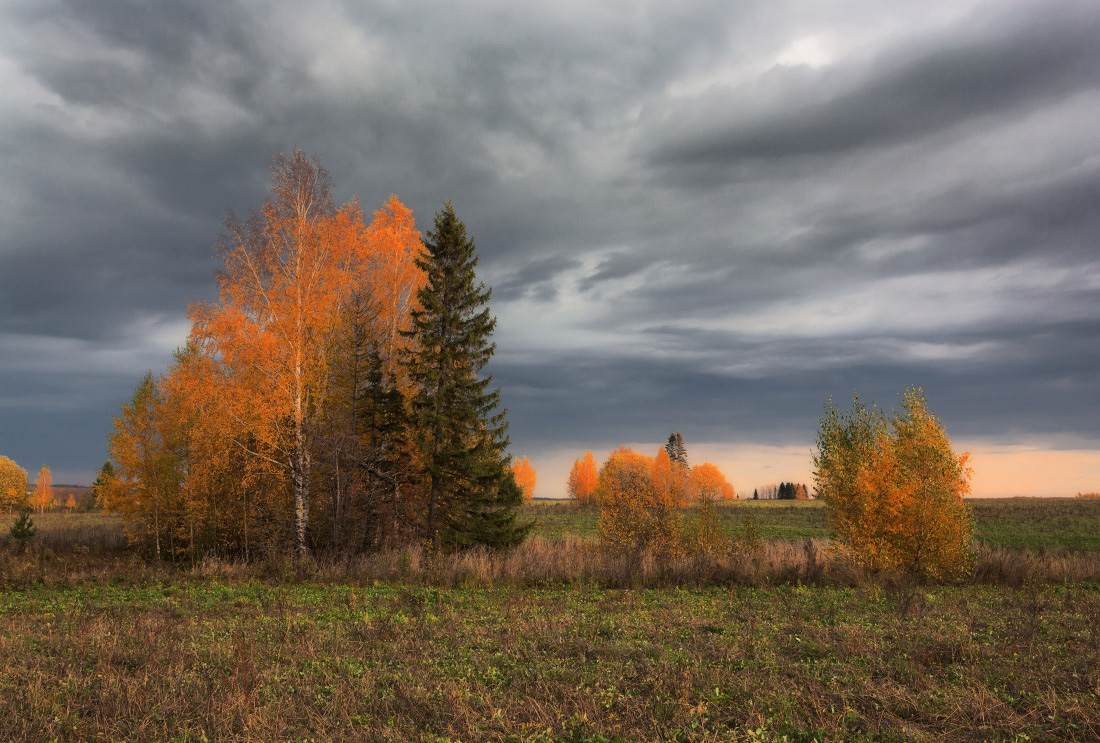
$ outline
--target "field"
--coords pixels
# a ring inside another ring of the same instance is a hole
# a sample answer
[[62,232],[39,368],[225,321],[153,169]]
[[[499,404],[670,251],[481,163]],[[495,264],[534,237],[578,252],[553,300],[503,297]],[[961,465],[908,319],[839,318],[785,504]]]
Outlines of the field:
[[[976,499],[971,502],[978,541],[988,546],[1036,550],[1062,549],[1100,551],[1100,499]],[[723,521],[730,528],[738,527],[745,514],[750,515],[762,537],[770,539],[795,540],[810,538],[823,539],[828,537],[828,526],[824,504],[819,501],[785,501],[769,500],[723,504],[719,511]],[[535,532],[550,538],[572,535],[594,535],[597,527],[597,511],[571,508],[564,504],[541,501],[530,507],[538,522]]]
[[975,501],[981,556],[973,578],[960,586],[914,586],[873,579],[832,563],[823,545],[824,515],[819,503],[746,503],[722,511],[732,525],[749,512],[766,540],[750,564],[621,567],[603,564],[579,537],[595,528],[595,515],[563,504],[533,504],[539,534],[507,559],[478,554],[434,559],[417,548],[361,560],[274,561],[250,565],[215,559],[184,565],[150,563],[126,549],[117,520],[97,514],[41,516],[38,543],[25,554],[0,546],[0,740],[141,740],[716,741],[1099,740],[1100,726],[1100,501]]

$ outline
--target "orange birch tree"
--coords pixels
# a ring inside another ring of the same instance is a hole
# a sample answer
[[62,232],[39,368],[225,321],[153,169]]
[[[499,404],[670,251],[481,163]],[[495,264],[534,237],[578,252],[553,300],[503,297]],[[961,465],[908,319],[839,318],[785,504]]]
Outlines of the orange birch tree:
[[526,456],[521,459],[514,459],[511,465],[513,475],[517,484],[521,489],[523,493],[523,498],[528,501],[533,500],[533,495],[536,483],[536,471],[528,460]]
[[225,222],[226,232],[217,245],[225,260],[225,269],[219,276],[221,302],[216,305],[199,304],[192,307],[193,341],[218,364],[212,379],[226,411],[229,438],[243,451],[285,471],[291,480],[294,500],[294,532],[298,555],[308,554],[307,532],[310,512],[311,457],[310,440],[317,414],[326,401],[329,353],[343,302],[355,286],[363,262],[362,216],[354,201],[338,210],[331,203],[329,174],[317,163],[310,161],[298,150],[292,156],[276,156],[271,192],[261,209],[242,222],[232,212]]
[[704,463],[691,467],[688,477],[688,486],[691,496],[696,499],[707,499],[711,501],[724,500],[733,500],[736,496],[735,489],[728,481],[718,467],[710,463]]
[[53,504],[52,475],[49,467],[43,466],[36,480],[32,500],[33,505],[38,513],[43,513],[50,509]]
[[591,451],[587,450],[583,458],[575,460],[568,479],[567,490],[569,497],[582,505],[594,502],[598,479],[598,473],[596,463]]
[[16,508],[21,506],[26,502],[28,486],[28,479],[26,471],[15,462],[6,456],[0,456],[0,494],[3,498],[3,503],[8,509],[9,515]]

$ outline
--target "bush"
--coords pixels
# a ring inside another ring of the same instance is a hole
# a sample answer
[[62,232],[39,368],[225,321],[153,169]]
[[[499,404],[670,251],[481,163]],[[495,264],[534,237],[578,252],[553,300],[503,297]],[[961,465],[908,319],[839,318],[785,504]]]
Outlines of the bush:
[[28,511],[22,511],[19,517],[10,529],[10,534],[21,549],[25,549],[27,542],[37,534],[37,528],[30,516]]
[[889,417],[879,408],[866,406],[856,397],[850,410],[841,414],[830,401],[822,418],[818,438],[818,450],[813,460],[817,493],[827,504],[830,523],[842,550],[863,567],[941,580],[958,577],[972,564],[969,549],[973,529],[969,509],[962,499],[969,491],[968,454],[954,455],[945,431],[928,406],[920,388],[909,387],[901,397],[902,410]]

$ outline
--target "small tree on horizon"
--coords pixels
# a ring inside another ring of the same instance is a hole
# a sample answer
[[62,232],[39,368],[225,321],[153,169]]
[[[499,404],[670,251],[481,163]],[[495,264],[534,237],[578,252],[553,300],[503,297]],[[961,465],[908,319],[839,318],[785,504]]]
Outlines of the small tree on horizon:
[[50,469],[43,465],[36,480],[32,501],[37,512],[43,513],[53,506],[52,475]]
[[524,500],[532,501],[536,483],[536,472],[526,456],[521,459],[513,459],[511,466],[513,475],[517,484],[522,489]]
[[587,505],[595,502],[598,477],[597,466],[591,450],[586,450],[585,457],[575,460],[568,479],[567,490],[569,497],[581,505]]

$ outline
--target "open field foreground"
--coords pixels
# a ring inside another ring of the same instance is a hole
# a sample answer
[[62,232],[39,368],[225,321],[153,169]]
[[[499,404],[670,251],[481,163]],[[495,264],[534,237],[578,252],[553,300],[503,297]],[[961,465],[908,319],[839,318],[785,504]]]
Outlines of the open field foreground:
[[154,585],[4,592],[0,609],[0,738],[7,740],[482,740],[882,740],[1096,740],[1100,735],[1100,592],[1080,587],[1005,588],[973,587],[902,591],[796,587],[630,591],[590,587],[445,589],[395,585],[366,586],[177,580]]
[[[1096,501],[978,502],[975,509],[982,544],[973,576],[961,585],[895,585],[834,562],[814,528],[825,528],[820,504],[740,504],[722,510],[731,527],[751,512],[763,536],[797,535],[795,542],[766,537],[751,557],[669,565],[607,563],[579,538],[596,516],[558,503],[527,506],[539,519],[538,535],[506,558],[479,553],[432,558],[417,547],[357,560],[239,562],[210,558],[195,564],[151,563],[125,547],[116,518],[95,514],[39,516],[40,534],[25,554],[0,546],[0,740],[231,741],[306,740],[543,741],[1100,741],[1100,552],[1086,533],[1100,518]],[[1007,538],[1038,546],[1019,550]]]

